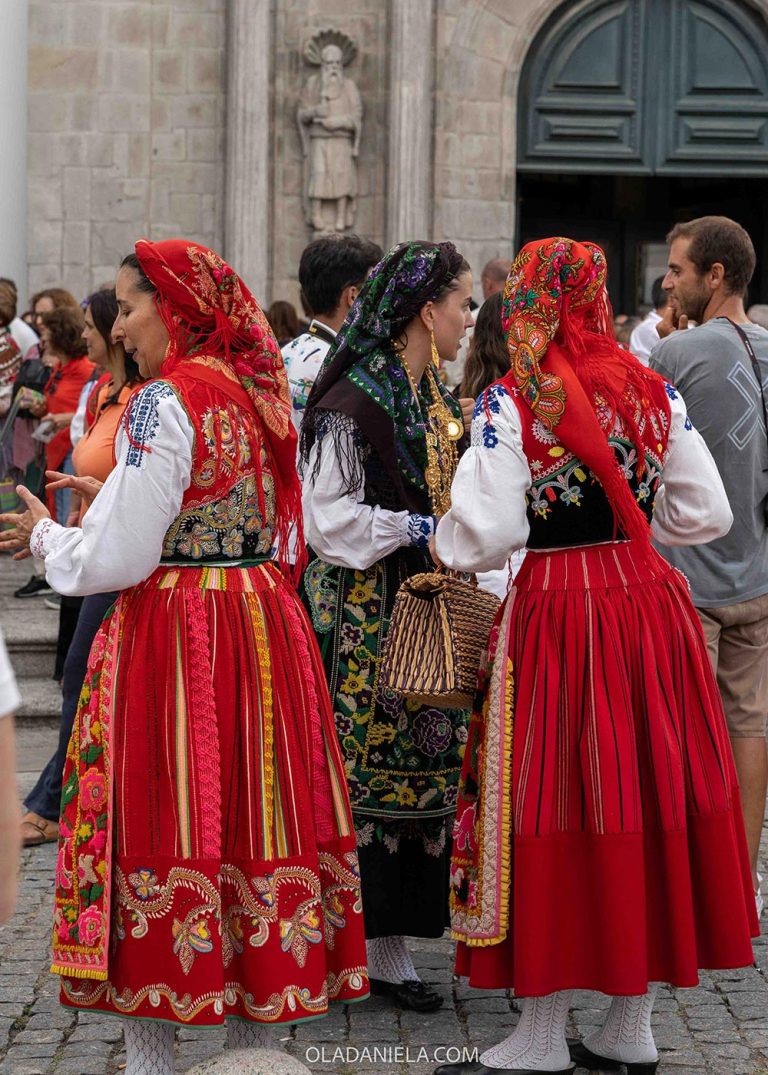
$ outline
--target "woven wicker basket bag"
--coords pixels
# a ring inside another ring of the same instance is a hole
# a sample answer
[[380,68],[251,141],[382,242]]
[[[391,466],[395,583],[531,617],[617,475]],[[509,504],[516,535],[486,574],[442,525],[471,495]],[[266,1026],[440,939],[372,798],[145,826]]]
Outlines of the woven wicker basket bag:
[[402,583],[396,596],[385,643],[379,676],[379,689],[389,689],[415,701],[444,708],[468,708],[476,690],[480,663],[500,601],[497,597],[452,572],[442,570],[413,575]]

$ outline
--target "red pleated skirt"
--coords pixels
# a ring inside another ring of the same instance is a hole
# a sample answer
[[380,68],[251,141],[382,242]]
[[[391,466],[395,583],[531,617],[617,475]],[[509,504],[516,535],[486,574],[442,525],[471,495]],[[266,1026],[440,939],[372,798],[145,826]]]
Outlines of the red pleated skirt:
[[[99,709],[112,711],[110,763],[114,808],[108,823],[114,845],[107,885],[112,887],[107,978],[63,975],[62,1002],[70,1006],[189,1024],[220,1024],[229,1015],[266,1023],[294,1022],[326,1014],[330,1001],[354,1001],[368,996],[368,983],[359,871],[345,777],[322,667],[311,625],[296,595],[272,563],[251,567],[164,567],[121,596],[93,646],[86,683],[110,696]],[[94,862],[80,857],[80,885],[89,881]],[[85,691],[74,734],[79,739],[88,733],[81,720]],[[81,778],[78,795],[84,810],[85,780]]]
[[518,995],[534,996],[574,987],[618,995],[642,994],[653,980],[693,987],[700,968],[734,968],[754,963],[750,937],[759,933],[735,772],[722,707],[701,628],[684,577],[654,552],[651,563],[637,556],[630,542],[527,555],[504,613],[510,619],[508,653],[514,665],[515,691],[512,759],[511,870],[502,898],[509,901],[508,933],[502,942],[481,947],[458,945],[456,967],[475,987],[514,988]]

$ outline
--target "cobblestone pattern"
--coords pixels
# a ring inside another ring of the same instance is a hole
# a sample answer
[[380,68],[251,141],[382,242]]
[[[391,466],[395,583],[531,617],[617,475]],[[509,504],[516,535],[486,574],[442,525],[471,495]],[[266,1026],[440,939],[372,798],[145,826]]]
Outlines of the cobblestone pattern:
[[28,100],[28,243],[30,291],[63,284],[79,298],[104,281],[113,279],[116,266],[141,234],[160,239],[181,234],[218,248],[223,242],[223,191],[225,0],[34,0],[30,0]]
[[[48,973],[48,950],[55,848],[49,845],[25,852],[18,910],[12,922],[0,933],[0,1075],[117,1075],[125,1061],[119,1020],[93,1013],[78,1013],[59,1006],[57,981]],[[516,1020],[514,1001],[507,993],[475,990],[452,980],[449,941],[418,942],[415,960],[424,978],[442,990],[447,999],[446,1008],[430,1016],[395,1011],[380,999],[335,1008],[329,1018],[282,1030],[281,1041],[315,1072],[337,1075],[422,1075],[433,1072],[435,1049],[446,1046],[482,1049],[511,1030]],[[763,939],[756,941],[756,968],[704,974],[699,989],[660,990],[654,1014],[654,1031],[662,1056],[661,1070],[676,1075],[691,1073],[714,1075],[768,1075],[768,946]],[[192,1028],[178,1030],[178,1071],[183,1071],[223,1049],[223,1031]],[[596,994],[577,993],[571,1029],[580,1032],[599,1023],[607,999]]]

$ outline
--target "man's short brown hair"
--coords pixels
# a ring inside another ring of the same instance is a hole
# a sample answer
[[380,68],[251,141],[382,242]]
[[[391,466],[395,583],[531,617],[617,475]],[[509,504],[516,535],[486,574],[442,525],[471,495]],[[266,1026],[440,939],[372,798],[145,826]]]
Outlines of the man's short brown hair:
[[700,275],[708,271],[716,262],[724,266],[724,281],[729,292],[741,296],[745,294],[755,268],[756,258],[753,244],[747,232],[740,224],[724,216],[705,216],[691,221],[676,224],[667,235],[668,244],[679,238],[691,239],[687,254]]

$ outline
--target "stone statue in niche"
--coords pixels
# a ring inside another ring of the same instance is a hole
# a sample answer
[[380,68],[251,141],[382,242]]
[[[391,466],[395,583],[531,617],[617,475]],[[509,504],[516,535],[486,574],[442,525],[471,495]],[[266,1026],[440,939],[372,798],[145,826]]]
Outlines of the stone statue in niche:
[[341,31],[321,30],[311,38],[304,50],[305,60],[321,70],[308,78],[301,93],[297,117],[305,165],[304,191],[307,222],[317,234],[336,232],[341,233],[354,226],[357,204],[357,163],[362,125],[362,106],[359,91],[354,81],[344,76],[344,67],[354,59],[357,50],[353,41]]

